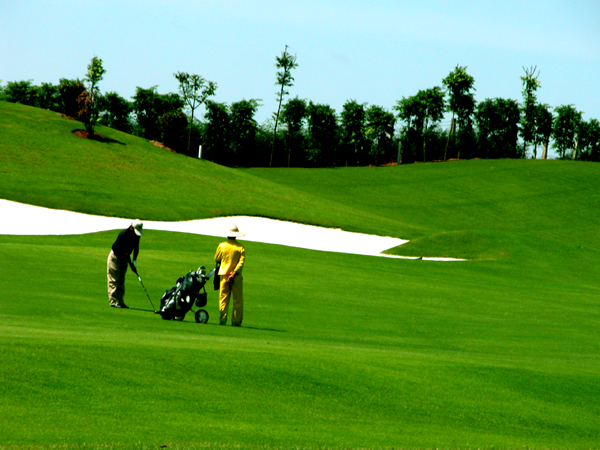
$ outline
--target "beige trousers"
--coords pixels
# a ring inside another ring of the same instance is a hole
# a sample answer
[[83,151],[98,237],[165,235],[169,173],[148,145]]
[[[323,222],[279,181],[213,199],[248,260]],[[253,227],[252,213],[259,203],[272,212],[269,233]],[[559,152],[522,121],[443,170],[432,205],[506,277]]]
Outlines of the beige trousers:
[[233,304],[232,325],[241,325],[243,318],[243,278],[241,274],[238,274],[235,278],[235,280],[232,287],[228,282],[225,276],[221,276],[219,302],[220,316],[220,324],[226,324],[227,322],[229,305],[232,295],[233,297]]
[[125,276],[128,264],[120,262],[120,261],[111,249],[107,262],[108,299],[109,298],[110,305],[124,304],[125,286]]

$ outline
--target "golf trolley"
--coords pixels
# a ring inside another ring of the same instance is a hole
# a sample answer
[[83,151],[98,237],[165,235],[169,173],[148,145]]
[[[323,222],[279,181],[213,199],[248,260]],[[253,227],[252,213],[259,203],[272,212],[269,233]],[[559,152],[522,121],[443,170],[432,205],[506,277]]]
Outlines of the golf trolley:
[[166,291],[162,296],[160,310],[155,312],[161,315],[163,320],[174,320],[183,321],[186,314],[191,310],[195,315],[195,319],[197,323],[207,323],[209,318],[208,312],[204,309],[199,309],[194,312],[192,308],[194,305],[199,308],[203,308],[207,302],[207,294],[205,284],[215,272],[216,268],[205,274],[205,267],[201,266],[197,271],[192,271],[177,280],[176,286]]

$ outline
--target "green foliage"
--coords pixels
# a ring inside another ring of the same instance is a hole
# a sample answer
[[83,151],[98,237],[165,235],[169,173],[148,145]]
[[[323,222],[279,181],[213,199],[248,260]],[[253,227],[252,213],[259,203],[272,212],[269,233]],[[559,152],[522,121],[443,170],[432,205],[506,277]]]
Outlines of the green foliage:
[[184,102],[177,93],[161,94],[157,93],[157,85],[147,89],[137,87],[133,103],[133,109],[136,116],[140,134],[143,137],[150,140],[157,140],[161,138],[158,126],[158,121],[164,114],[175,111],[179,111],[183,108]]
[[524,142],[524,153],[526,153],[528,143],[535,141],[537,103],[536,90],[540,87],[540,83],[538,79],[539,73],[536,76],[536,66],[528,69],[523,68],[526,75],[521,77],[523,85],[522,96],[523,94],[523,104],[521,109],[520,132]]
[[60,93],[57,86],[50,83],[43,82],[39,87],[36,87],[37,93],[37,102],[35,106],[57,112],[61,111],[61,104]]
[[398,117],[406,123],[406,128],[402,134],[409,139],[405,139],[405,145],[416,146],[415,137],[420,136],[422,151],[422,161],[427,161],[426,152],[426,145],[428,134],[441,120],[445,111],[444,93],[439,86],[425,90],[421,90],[414,96],[398,101],[394,109],[398,111]]
[[366,126],[367,116],[365,103],[360,104],[355,100],[349,100],[343,106],[340,125],[341,131],[340,154],[346,166],[364,165],[368,164],[369,156],[369,142],[366,135]]
[[15,103],[20,103],[25,105],[36,106],[37,101],[36,100],[37,95],[35,87],[32,84],[32,80],[26,80],[28,81],[8,82],[3,92],[4,98],[7,101]]
[[188,128],[188,120],[185,114],[181,111],[170,111],[161,116],[158,122],[158,127],[161,137],[161,141],[165,146],[174,150],[180,153],[184,153],[187,151],[186,138],[186,131]]
[[[491,130],[483,117],[478,118],[483,127],[480,131],[473,125],[476,111],[474,80],[465,67],[458,65],[442,81],[442,86],[418,91],[415,95],[401,98],[393,108],[404,125],[394,134],[394,124],[386,111],[379,111],[380,120],[375,118],[377,105],[359,104],[354,100],[347,101],[339,115],[334,110],[330,111],[336,123],[334,134],[321,128],[331,127],[331,120],[327,120],[310,131],[309,100],[296,98],[282,103],[294,83],[293,70],[298,67],[296,55],[290,55],[287,45],[281,55],[276,57],[276,77],[278,108],[272,119],[258,126],[252,113],[247,126],[226,128],[230,143],[205,141],[210,136],[221,139],[213,123],[206,134],[207,123],[196,118],[195,111],[216,92],[217,84],[198,75],[181,72],[173,73],[179,84],[179,93],[158,94],[156,86],[146,89],[138,87],[131,103],[113,92],[101,97],[98,86],[105,73],[101,59],[96,56],[91,60],[84,81],[61,79],[58,87],[46,82],[34,87],[31,80],[12,82],[0,87],[0,99],[56,111],[81,120],[90,132],[97,122],[151,140],[164,140],[160,123],[161,117],[168,114],[161,124],[171,123],[185,107],[188,113],[187,149],[178,143],[180,153],[196,157],[198,145],[202,145],[210,159],[232,166],[347,166],[394,163],[401,151],[401,163],[458,159],[507,157],[524,158],[530,148],[534,159],[538,156],[538,147],[542,147],[542,159],[547,158],[551,137],[561,159],[566,158],[599,161],[594,121],[584,122],[581,116],[569,118],[570,113],[562,106],[555,109],[561,117],[553,117],[550,106],[537,103],[536,92],[540,85],[537,67],[523,68],[526,74],[520,77],[523,84],[518,130],[523,149],[512,150],[514,113],[513,108],[495,105],[496,115],[507,112],[507,117],[497,117],[498,129]],[[445,110],[453,112],[449,129],[441,129],[440,122]],[[372,124],[367,124],[367,109],[371,109]],[[280,120],[288,126],[279,131]],[[270,134],[270,142],[265,142],[265,134]],[[484,104],[483,112],[490,109]],[[318,141],[324,135],[325,142]]]
[[236,163],[235,165],[248,166],[254,165],[256,156],[253,152],[255,145],[258,126],[254,117],[260,104],[259,100],[251,99],[232,103],[229,109],[231,131],[230,142],[231,147]]
[[486,99],[478,104],[476,117],[479,134],[479,153],[480,157],[493,158],[517,158],[525,156],[521,149],[517,146],[520,114],[518,104],[515,100],[497,98],[495,99]]
[[207,121],[203,134],[203,158],[221,164],[231,166],[261,165],[266,163],[268,156],[265,150],[259,151],[257,135],[259,128],[254,116],[260,104],[259,100],[251,99],[232,103],[229,107],[227,104],[207,100],[205,117]]
[[97,84],[102,80],[106,71],[103,67],[101,58],[94,56],[87,68],[87,72],[84,80],[88,83],[86,91],[81,93],[77,99],[79,108],[78,112],[78,116],[85,126],[87,132],[93,134],[99,114],[99,102],[100,92]]
[[99,123],[130,134],[133,128],[131,121],[131,115],[133,111],[133,104],[120,96],[115,92],[108,92],[99,98],[99,106],[100,116]]
[[392,146],[393,142],[394,128],[394,115],[377,105],[371,105],[366,111],[366,136],[370,141],[370,153],[371,161],[376,164],[380,164],[394,159],[394,150]]
[[174,74],[179,83],[179,90],[181,97],[186,105],[191,109],[191,116],[189,128],[187,149],[188,155],[190,152],[192,128],[192,124],[194,120],[194,113],[196,109],[206,102],[208,97],[215,95],[217,85],[215,82],[209,81],[196,74],[190,74],[183,72],[178,72]]
[[337,153],[339,134],[337,119],[334,109],[327,105],[310,102],[307,108],[308,116],[309,147],[307,151],[309,164],[316,167],[331,166],[335,164],[337,160]]
[[[544,150],[542,155],[543,159],[547,159],[547,153],[549,146],[550,138],[552,134],[553,124],[553,116],[548,104],[537,104],[535,113],[536,129],[534,136],[534,143],[537,149],[537,145],[543,145]],[[534,148],[534,157],[537,157],[537,152]]]
[[62,105],[62,111],[66,116],[74,118],[78,117],[79,113],[79,108],[78,99],[85,90],[85,87],[82,81],[78,79],[71,80],[63,78],[60,80],[58,88]]
[[554,146],[558,151],[560,157],[572,156],[567,154],[568,150],[572,150],[572,155],[575,156],[575,145],[577,134],[580,128],[582,120],[582,113],[576,110],[574,106],[570,105],[562,105],[555,108],[556,115],[554,119],[553,128]]
[[581,127],[580,126],[581,132],[579,140],[579,148],[582,160],[593,161],[597,162],[600,161],[600,123],[597,119],[592,119],[588,122],[582,122]]
[[275,66],[279,70],[276,75],[276,85],[281,86],[277,94],[278,107],[277,111],[274,115],[275,123],[273,133],[273,140],[269,166],[273,166],[273,160],[275,148],[275,143],[277,135],[277,130],[283,98],[290,93],[285,88],[293,86],[294,79],[290,72],[298,66],[296,62],[298,56],[289,54],[287,50],[288,46],[286,44],[284,51],[279,57],[276,57],[276,62]]
[[449,95],[448,108],[452,113],[452,119],[456,118],[456,124],[458,128],[457,140],[452,142],[454,148],[449,149],[451,154],[456,154],[458,159],[463,151],[463,156],[472,157],[474,152],[473,147],[473,116],[475,112],[476,106],[474,95],[474,78],[466,72],[467,67],[458,66],[445,78],[442,81]]
[[291,168],[292,154],[294,155],[294,166],[303,166],[306,160],[303,150],[305,143],[305,137],[302,133],[303,127],[308,113],[306,100],[295,97],[284,104],[281,113],[281,121],[287,125],[287,131],[285,139],[285,146],[287,150],[287,166]]
[[280,90],[276,92],[277,98],[280,106],[284,96],[290,93],[284,89],[293,86],[294,77],[290,74],[292,70],[298,67],[296,55],[291,55],[287,50],[287,44],[283,53],[278,57],[276,57],[276,62],[275,66],[279,70],[276,75],[276,85],[281,86]]
[[474,78],[466,72],[467,67],[462,67],[458,65],[447,77],[442,80],[442,83],[447,89],[449,96],[448,108],[457,118],[460,129],[465,129],[472,119],[475,107],[474,93],[471,91],[475,91],[474,84]]
[[51,110],[57,112],[61,110],[61,103],[58,88],[50,83],[43,83],[39,86],[33,86],[31,80],[26,81],[12,82],[7,83],[7,86],[3,88],[0,85],[0,99],[7,101]]
[[206,106],[206,115],[207,123],[204,134],[205,150],[203,146],[203,155],[206,149],[206,155],[202,158],[224,165],[231,165],[232,157],[229,137],[231,128],[231,120],[228,108],[226,104],[212,101],[207,101]]

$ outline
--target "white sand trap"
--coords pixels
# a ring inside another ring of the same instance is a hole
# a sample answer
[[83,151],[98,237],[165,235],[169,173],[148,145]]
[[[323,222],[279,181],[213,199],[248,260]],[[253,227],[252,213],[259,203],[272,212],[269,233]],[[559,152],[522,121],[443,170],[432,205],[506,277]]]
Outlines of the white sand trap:
[[[235,216],[177,222],[144,221],[144,230],[158,230],[189,233],[211,236],[221,236],[235,223],[246,236],[242,240],[289,246],[314,250],[409,259],[422,259],[414,257],[402,257],[382,254],[383,251],[408,242],[402,239],[342,231],[342,230],[300,224],[277,220],[246,216]],[[129,226],[133,219],[105,217],[28,205],[7,200],[0,199],[0,234],[11,235],[62,235],[83,234],[111,230],[123,229]],[[458,261],[450,258],[421,258],[425,260],[448,261]]]

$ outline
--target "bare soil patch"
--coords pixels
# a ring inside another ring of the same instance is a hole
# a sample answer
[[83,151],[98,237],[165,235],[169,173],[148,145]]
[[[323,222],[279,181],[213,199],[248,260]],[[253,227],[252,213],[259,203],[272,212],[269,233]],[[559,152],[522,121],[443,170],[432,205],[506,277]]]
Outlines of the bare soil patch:
[[93,140],[105,143],[115,143],[125,145],[124,143],[118,141],[113,139],[107,138],[97,133],[90,133],[85,130],[78,129],[72,131],[73,134],[81,138]]
[[162,143],[157,141],[151,140],[150,143],[162,149],[164,149],[174,153],[176,153],[176,151],[166,146]]

